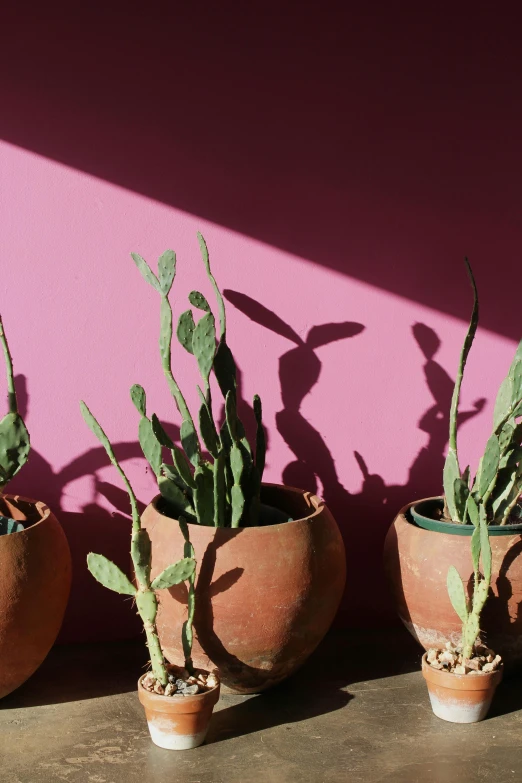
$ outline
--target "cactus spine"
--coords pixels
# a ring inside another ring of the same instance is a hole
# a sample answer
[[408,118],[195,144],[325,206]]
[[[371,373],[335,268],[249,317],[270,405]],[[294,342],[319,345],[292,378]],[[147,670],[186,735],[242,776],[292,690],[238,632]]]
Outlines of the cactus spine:
[[30,449],[30,439],[28,431],[18,409],[12,360],[1,317],[0,318],[0,341],[2,345],[6,369],[8,400],[8,412],[0,421],[0,492],[3,492],[8,482],[14,477],[27,461]]
[[[165,687],[167,683],[167,670],[156,627],[156,621],[158,602],[155,590],[166,589],[185,580],[189,581],[189,593],[192,589],[192,605],[189,609],[189,615],[193,618],[195,560],[192,546],[189,555],[185,544],[185,558],[168,567],[152,581],[150,577],[151,565],[151,542],[147,531],[141,527],[137,498],[125,473],[116,458],[109,439],[83,400],[80,405],[83,417],[86,423],[105,449],[110,460],[118,472],[125,486],[130,500],[132,519],[131,546],[131,556],[135,574],[136,588],[119,567],[100,554],[90,553],[87,558],[88,569],[97,581],[113,591],[134,597],[138,611],[143,624],[150,656],[153,675]],[[189,645],[185,640],[185,630],[183,630],[183,640],[187,664],[191,666],[191,638]],[[136,400],[141,401],[140,391],[135,391]],[[186,540],[188,535],[186,525],[182,530]],[[145,413],[145,402],[143,397],[143,416]]]
[[[189,294],[189,302],[200,314],[196,317],[192,309],[182,312],[177,322],[176,335],[181,346],[195,358],[202,380],[202,388],[198,388],[200,405],[197,417],[198,430],[172,371],[171,351],[173,332],[173,315],[169,297],[175,275],[176,257],[173,251],[167,251],[159,258],[157,276],[141,256],[132,253],[132,258],[145,279],[161,296],[160,313],[160,352],[163,369],[168,385],[182,418],[181,441],[184,453],[171,442],[155,416],[151,418],[149,428],[145,408],[145,393],[141,387],[132,386],[131,397],[140,414],[139,437],[144,454],[158,478],[159,488],[171,514],[204,525],[226,526],[255,525],[259,523],[261,480],[265,463],[266,441],[262,420],[261,402],[257,394],[254,399],[254,411],[257,424],[255,460],[237,411],[236,365],[226,341],[226,313],[224,300],[211,270],[207,244],[199,232],[198,240],[204,266],[217,301],[218,323],[206,298],[197,290]],[[225,420],[221,428],[217,428],[213,410],[210,378],[213,373],[225,401]],[[171,451],[172,465],[162,462],[161,451],[165,447]],[[155,449],[150,441],[151,432],[158,443]]]
[[473,521],[470,514],[470,498],[483,506],[487,524],[506,525],[515,518],[522,518],[522,509],[517,503],[522,490],[522,426],[515,421],[522,413],[522,341],[519,345],[509,370],[498,391],[493,414],[493,431],[487,443],[474,478],[470,483],[469,467],[461,474],[457,449],[457,427],[459,399],[465,365],[477,329],[479,314],[478,292],[471,267],[466,258],[466,264],[472,287],[474,299],[471,320],[461,353],[451,404],[449,430],[449,447],[443,473],[445,504],[445,517],[456,523],[465,524]]

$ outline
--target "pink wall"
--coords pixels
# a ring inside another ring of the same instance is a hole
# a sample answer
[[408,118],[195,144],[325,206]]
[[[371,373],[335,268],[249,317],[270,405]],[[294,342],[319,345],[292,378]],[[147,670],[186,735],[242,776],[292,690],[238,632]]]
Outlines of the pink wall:
[[[0,304],[15,360],[15,371],[27,377],[33,457],[11,488],[47,500],[63,521],[75,558],[75,584],[62,639],[121,637],[137,628],[119,600],[96,586],[83,567],[86,551],[100,549],[125,565],[128,526],[121,512],[127,507],[112,470],[79,415],[78,400],[84,397],[110,434],[144,504],[155,490],[136,443],[137,421],[127,390],[136,381],[147,387],[151,407],[163,419],[178,421],[163,380],[157,352],[158,302],[129,259],[135,250],[151,261],[169,246],[178,252],[178,271],[173,298],[180,313],[193,286],[209,291],[198,253],[196,230],[205,233],[218,283],[229,292],[230,342],[242,371],[244,397],[261,394],[270,441],[266,479],[317,487],[332,508],[346,539],[349,567],[347,592],[340,619],[343,624],[390,622],[392,617],[380,570],[381,546],[387,527],[399,507],[410,499],[439,492],[453,374],[471,302],[461,256],[469,252],[482,296],[483,322],[469,362],[461,410],[474,413],[462,429],[462,456],[474,461],[489,432],[494,394],[522,331],[517,284],[520,254],[520,105],[511,90],[520,78],[519,46],[509,46],[514,19],[491,20],[485,12],[452,20],[417,11],[399,18],[344,10],[314,18],[300,7],[299,15],[281,19],[206,14],[204,21],[184,7],[175,23],[136,15],[75,18],[24,18],[24,58],[17,55],[22,21],[13,10],[2,58],[0,173]],[[191,388],[197,378],[189,356],[176,348],[177,375]],[[348,326],[313,329],[348,321]]]

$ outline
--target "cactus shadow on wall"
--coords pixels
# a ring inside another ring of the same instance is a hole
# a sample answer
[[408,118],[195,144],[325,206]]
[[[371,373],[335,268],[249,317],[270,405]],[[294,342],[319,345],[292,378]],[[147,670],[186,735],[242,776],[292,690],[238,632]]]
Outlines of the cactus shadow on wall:
[[[57,471],[32,447],[27,464],[9,485],[8,491],[44,501],[57,516],[67,536],[73,561],[73,580],[70,599],[58,641],[88,641],[120,639],[139,634],[141,626],[131,607],[122,612],[122,597],[105,590],[92,579],[86,567],[86,557],[89,551],[103,550],[107,556],[127,572],[130,566],[128,550],[129,522],[129,503],[127,494],[117,486],[100,481],[97,476],[97,471],[108,466],[105,450],[101,446],[90,449]],[[80,512],[70,512],[63,508],[64,490],[69,483],[82,477],[94,475],[91,499]],[[120,462],[143,457],[139,442],[114,443],[114,450]],[[22,415],[26,420],[30,401],[26,377],[21,374],[15,378],[19,408]],[[103,495],[115,509],[110,511],[100,505],[99,500]],[[179,428],[165,425],[171,436],[178,439]]]
[[[441,492],[444,457],[448,439],[449,412],[454,380],[435,359],[441,344],[440,339],[434,330],[426,324],[417,323],[412,326],[412,333],[424,360],[422,368],[433,403],[421,417],[417,425],[428,437],[428,442],[417,454],[409,470],[407,482],[403,485],[387,485],[382,476],[372,472],[368,465],[372,458],[353,451],[363,477],[361,491],[350,494],[339,478],[334,459],[321,435],[299,410],[304,397],[313,391],[322,367],[316,349],[331,342],[360,334],[364,327],[356,323],[327,324],[311,327],[305,340],[277,315],[248,296],[237,291],[225,290],[225,297],[252,321],[290,340],[296,345],[278,359],[283,409],[276,414],[276,427],[296,458],[282,470],[282,482],[315,492],[319,490],[338,522],[346,545],[349,577],[347,587],[358,584],[358,602],[343,600],[338,619],[339,625],[389,623],[395,618],[382,568],[382,550],[387,530],[400,508],[413,500]],[[472,409],[458,413],[460,426],[484,410],[486,401],[482,398],[475,401]]]

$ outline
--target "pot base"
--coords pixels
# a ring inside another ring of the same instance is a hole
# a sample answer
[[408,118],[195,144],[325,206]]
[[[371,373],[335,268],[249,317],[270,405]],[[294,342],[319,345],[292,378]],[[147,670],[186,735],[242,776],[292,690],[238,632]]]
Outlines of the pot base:
[[444,695],[442,699],[429,690],[429,696],[432,709],[434,714],[439,718],[452,723],[473,723],[478,722],[484,719],[488,712],[493,698],[493,694],[488,698],[482,701],[475,703],[458,699],[453,699]]
[[426,682],[433,712],[439,718],[452,723],[473,723],[483,720],[486,716],[492,701],[497,686],[502,678],[502,667],[492,672],[473,675],[460,675],[441,670],[435,669],[427,662],[427,652],[422,656],[422,673]]
[[148,727],[151,738],[154,744],[164,749],[171,750],[187,750],[195,748],[201,745],[205,740],[209,728],[195,734],[189,735],[177,734],[173,733],[172,724],[170,720],[165,721],[161,716],[154,715],[151,719],[147,718]]

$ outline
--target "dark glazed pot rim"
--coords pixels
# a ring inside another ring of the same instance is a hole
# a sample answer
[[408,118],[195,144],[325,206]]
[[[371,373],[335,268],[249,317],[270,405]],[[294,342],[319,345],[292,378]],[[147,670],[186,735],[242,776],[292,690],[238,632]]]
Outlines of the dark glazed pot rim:
[[[44,522],[51,516],[51,512],[49,508],[44,502],[18,495],[4,494],[0,494],[0,501],[5,499],[12,507],[16,513],[10,517],[20,522],[24,525],[24,529],[11,533],[7,536],[0,537],[5,541],[8,537],[12,540],[12,536],[21,536],[26,535],[32,530],[40,525]],[[30,519],[26,516],[25,511],[33,511],[34,518]],[[23,505],[30,507],[24,510]]]
[[[304,516],[287,521],[269,525],[262,525],[232,528],[233,527],[223,527],[217,528],[208,526],[208,529],[213,530],[229,531],[233,533],[242,531],[265,530],[277,530],[278,528],[290,526],[302,523],[303,521],[310,520],[322,514],[327,507],[323,499],[309,491],[285,485],[262,482],[262,488],[273,489],[285,492],[294,493],[304,497],[310,504],[310,512]],[[167,519],[175,519],[162,511],[158,506],[158,501],[162,501],[162,495],[158,494],[151,500],[151,504],[156,512]],[[196,522],[191,522],[187,520],[189,525],[199,528],[203,527]]]
[[[430,512],[433,514],[436,509],[440,510],[443,506],[444,500],[442,496],[426,499],[411,505],[409,510],[411,515],[410,520],[406,514],[409,523],[430,531],[462,536],[471,536],[474,530],[474,526],[470,524],[463,525],[450,522],[444,522],[429,516]],[[488,527],[490,536],[522,535],[522,523],[519,524],[502,526],[498,525],[489,525]]]

